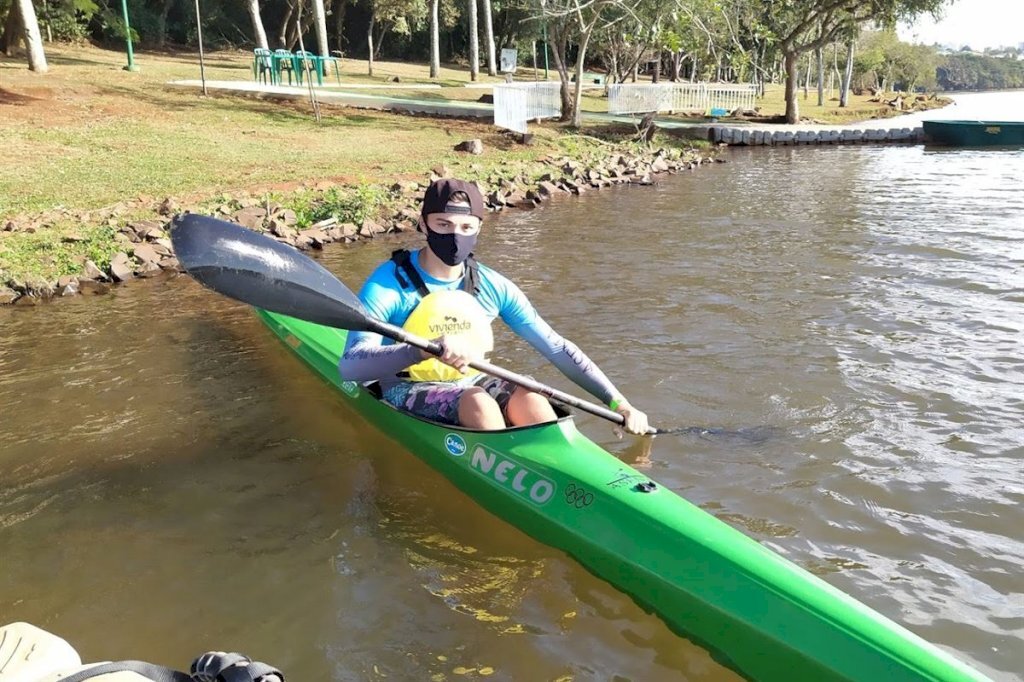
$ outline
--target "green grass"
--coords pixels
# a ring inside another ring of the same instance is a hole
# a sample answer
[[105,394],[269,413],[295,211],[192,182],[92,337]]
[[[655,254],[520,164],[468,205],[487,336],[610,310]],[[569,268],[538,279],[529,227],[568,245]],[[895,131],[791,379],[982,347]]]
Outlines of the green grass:
[[[115,228],[135,219],[154,218],[157,203],[171,196],[182,206],[216,207],[241,195],[269,197],[296,211],[303,226],[329,216],[358,223],[389,202],[388,186],[396,180],[425,179],[431,168],[444,164],[459,176],[486,182],[521,174],[532,181],[551,169],[537,160],[550,154],[566,154],[583,161],[611,152],[607,142],[575,135],[560,125],[532,126],[533,144],[523,146],[485,122],[416,117],[324,106],[322,123],[315,123],[307,101],[288,102],[241,96],[202,96],[199,91],[167,86],[169,80],[198,78],[196,55],[137,53],[138,73],[125,72],[123,53],[86,46],[46,45],[51,72],[42,76],[28,71],[23,60],[0,57],[0,144],[9,159],[0,178],[0,228],[9,220],[38,228],[36,232],[0,232],[0,282],[47,280],[79,272],[86,257],[104,268],[122,247],[114,238]],[[424,64],[377,63],[375,78],[364,75],[365,62],[344,62],[343,82],[384,83],[396,75],[404,82],[431,82]],[[250,55],[244,51],[208,54],[206,73],[210,80],[251,80]],[[381,93],[477,100],[486,90],[462,88],[469,74],[446,66],[439,81],[445,88]],[[479,137],[486,148],[482,157],[453,152],[456,142]],[[632,131],[601,133],[616,141]],[[666,139],[665,144],[688,145]]]
[[46,283],[53,282],[63,275],[80,273],[85,260],[91,260],[102,269],[107,268],[114,255],[123,248],[115,239],[116,230],[109,226],[83,226],[72,232],[68,229],[38,231],[34,233],[18,233],[0,241],[0,284],[11,282],[37,288],[45,288]]

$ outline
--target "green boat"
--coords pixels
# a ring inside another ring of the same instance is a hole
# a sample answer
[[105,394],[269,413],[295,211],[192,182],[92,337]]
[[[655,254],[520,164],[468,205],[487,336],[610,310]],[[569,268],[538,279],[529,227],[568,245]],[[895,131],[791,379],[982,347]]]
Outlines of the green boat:
[[389,436],[413,452],[486,509],[544,543],[567,552],[589,570],[631,596],[644,607],[657,613],[672,629],[706,647],[720,662],[752,680],[861,680],[867,682],[985,680],[985,676],[664,488],[630,467],[579,433],[570,415],[560,409],[558,422],[495,432],[474,431],[435,423],[404,413],[379,400],[374,386],[342,381],[336,368],[345,344],[346,331],[259,310],[260,318],[298,355],[345,395],[352,407]]
[[923,128],[927,144],[964,147],[1010,146],[1024,146],[1024,122],[984,121],[950,120],[923,121]]

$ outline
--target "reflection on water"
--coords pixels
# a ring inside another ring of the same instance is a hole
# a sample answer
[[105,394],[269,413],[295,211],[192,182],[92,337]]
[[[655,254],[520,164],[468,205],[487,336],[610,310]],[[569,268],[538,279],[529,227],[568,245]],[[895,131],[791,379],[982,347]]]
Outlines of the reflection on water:
[[[670,179],[655,189],[621,188],[494,218],[481,240],[480,258],[517,280],[552,325],[584,348],[657,425],[763,429],[766,439],[684,435],[619,440],[600,419],[580,417],[585,433],[695,503],[1002,681],[1018,679],[1024,636],[1024,449],[1024,195],[1024,153],[866,147],[737,150],[727,163]],[[301,679],[433,678],[733,680],[734,675],[564,555],[544,547],[486,513],[408,453],[368,427],[264,330],[247,311],[180,278],[132,286],[107,297],[64,301],[36,310],[0,309],[0,552],[0,620],[27,619],[71,639],[87,659],[142,658],[180,666],[209,648],[243,650]],[[354,287],[396,244],[330,249],[322,262]],[[501,333],[496,361],[568,389],[568,383],[516,339]]]

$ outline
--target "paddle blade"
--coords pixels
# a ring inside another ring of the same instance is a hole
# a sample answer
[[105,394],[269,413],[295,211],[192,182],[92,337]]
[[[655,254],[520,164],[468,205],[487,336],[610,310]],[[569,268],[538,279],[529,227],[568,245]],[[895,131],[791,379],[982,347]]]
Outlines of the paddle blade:
[[231,223],[200,215],[188,214],[177,217],[171,226],[171,237],[178,260],[187,273],[203,285],[226,296],[266,310],[333,327],[352,330],[369,330],[370,321],[358,298],[329,271],[294,248],[269,237]]

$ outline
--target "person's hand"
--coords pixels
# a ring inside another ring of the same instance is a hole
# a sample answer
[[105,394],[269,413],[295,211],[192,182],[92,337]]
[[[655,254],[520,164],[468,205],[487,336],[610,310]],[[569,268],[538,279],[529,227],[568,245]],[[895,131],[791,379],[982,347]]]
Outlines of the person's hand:
[[649,429],[649,424],[647,415],[633,406],[624,398],[619,401],[615,411],[624,416],[625,420],[622,426],[628,433],[639,435],[645,435]]
[[[440,356],[436,356],[441,362],[451,366],[465,374],[469,367],[470,362],[483,359],[483,355],[475,348],[472,342],[468,339],[457,336],[443,336],[433,340],[442,346],[443,352]],[[425,360],[435,356],[425,351],[420,351]]]

